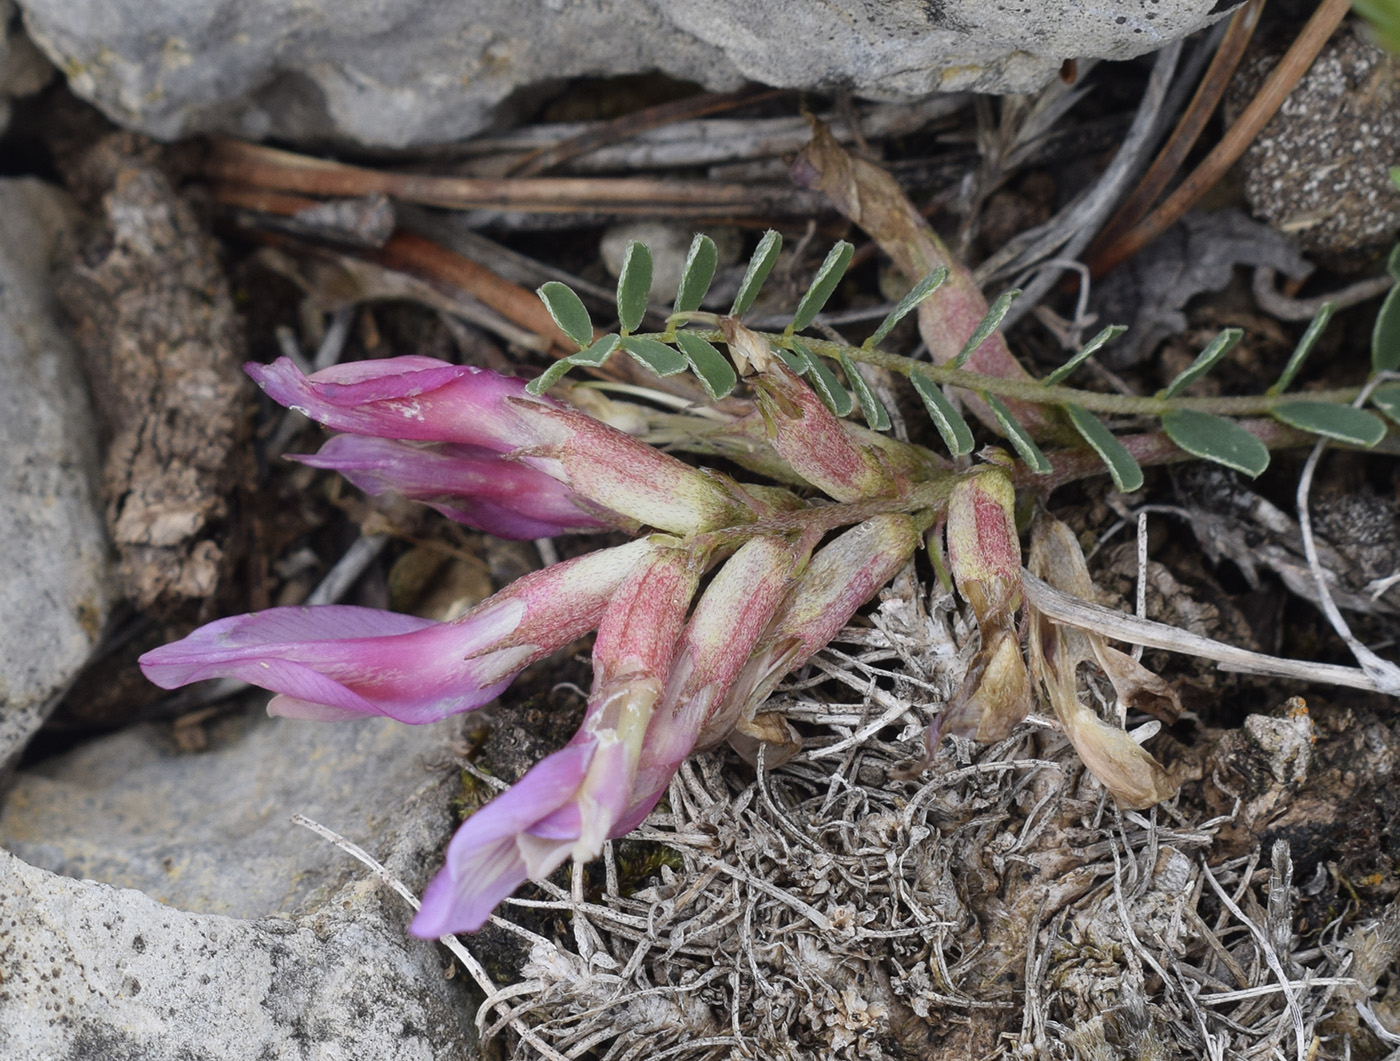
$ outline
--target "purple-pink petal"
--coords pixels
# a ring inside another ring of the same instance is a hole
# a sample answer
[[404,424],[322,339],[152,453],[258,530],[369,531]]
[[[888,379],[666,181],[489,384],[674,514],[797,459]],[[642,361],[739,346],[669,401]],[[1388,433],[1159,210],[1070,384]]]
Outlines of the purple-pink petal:
[[628,522],[617,516],[608,521],[567,487],[546,474],[483,447],[452,443],[426,444],[347,434],[331,438],[317,454],[290,457],[310,466],[338,471],[356,486],[375,497],[391,492],[428,504],[454,520],[501,537],[530,539],[570,532],[621,526]]
[[529,648],[490,651],[519,625],[525,609],[520,602],[507,602],[458,623],[443,623],[358,607],[278,608],[211,623],[179,641],[142,655],[140,663],[148,679],[166,688],[214,677],[234,677],[280,694],[271,707],[280,713],[313,718],[384,715],[409,723],[429,722],[487,703],[510,682]]
[[[578,831],[560,833],[557,813],[570,805],[587,775],[597,746],[589,741],[566,746],[533,766],[516,784],[469,817],[449,843],[445,866],[425,890],[422,906],[409,929],[416,937],[431,938],[480,929],[496,906],[531,875],[546,876],[566,858]],[[545,841],[544,861],[527,858],[523,836]],[[552,840],[558,850],[548,850]]]
[[336,430],[388,438],[466,443],[504,452],[535,441],[519,408],[508,400],[513,398],[536,402],[525,393],[525,381],[470,366],[455,366],[429,357],[407,357],[347,363],[304,376],[290,359],[282,358],[270,365],[247,363],[244,370],[276,401]]
[[523,577],[455,621],[447,624],[360,607],[279,608],[217,621],[172,644],[147,652],[138,662],[154,683],[169,688],[208,678],[236,677],[279,694],[268,707],[275,713],[316,720],[380,714],[413,724],[430,722],[482,705],[500,693],[521,669],[594,628],[616,588],[653,548],[645,539],[569,560]]

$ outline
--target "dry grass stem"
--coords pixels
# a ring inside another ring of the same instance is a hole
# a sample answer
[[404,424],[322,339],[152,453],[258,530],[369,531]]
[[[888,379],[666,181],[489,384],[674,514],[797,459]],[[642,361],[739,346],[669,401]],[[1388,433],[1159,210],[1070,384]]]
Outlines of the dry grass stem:
[[[662,807],[625,845],[611,844],[601,874],[572,876],[570,890],[547,885],[541,898],[512,900],[506,911],[559,914],[553,939],[531,936],[515,985],[492,991],[480,1017],[489,1056],[528,1059],[556,1055],[614,1061],[661,1057],[687,1059],[1071,1058],[1120,1059],[1341,1057],[1317,1047],[1336,1040],[1339,1005],[1364,1032],[1366,1000],[1382,973],[1352,974],[1363,939],[1298,949],[1287,844],[1262,869],[1259,855],[1211,864],[1206,853],[1233,815],[1194,822],[1167,805],[1148,812],[1119,812],[1055,727],[1035,719],[992,747],[953,741],[922,774],[911,770],[926,725],[962,681],[969,628],[948,599],[904,575],[887,594],[867,625],[853,628],[780,691],[773,705],[805,729],[805,751],[781,768],[750,770],[728,755],[698,755],[680,770]],[[655,846],[661,869],[638,871],[636,841]]]

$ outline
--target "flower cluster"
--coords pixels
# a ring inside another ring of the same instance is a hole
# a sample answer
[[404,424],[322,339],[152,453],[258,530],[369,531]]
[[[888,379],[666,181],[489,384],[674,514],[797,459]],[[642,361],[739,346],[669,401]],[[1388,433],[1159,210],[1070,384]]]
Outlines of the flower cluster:
[[[285,607],[217,621],[142,657],[145,675],[166,689],[214,677],[236,677],[274,692],[269,712],[313,721],[382,716],[417,725],[489,703],[527,666],[594,630],[593,681],[582,726],[569,744],[532,767],[517,784],[468,818],[448,847],[445,867],[429,885],[411,931],[426,938],[480,928],[496,905],[527,879],[542,879],[569,858],[595,858],[606,839],[626,834],[650,812],[689,753],[728,740],[752,758],[771,731],[757,711],[783,676],[809,659],[908,561],[920,539],[914,520],[897,505],[872,513],[804,500],[774,487],[746,488],[728,476],[692,467],[579,411],[527,393],[521,380],[416,356],[338,366],[306,377],[287,359],[246,369],[271,397],[337,432],[318,453],[293,459],[339,472],[368,493],[407,496],[478,529],[517,539],[610,528],[635,536],[625,545],[598,550],[521,577],[453,622],[440,622],[353,606]],[[867,450],[777,359],[763,360],[758,338],[746,333],[773,449],[836,503],[896,497],[908,481]],[[786,743],[768,756],[770,764],[792,752]]]
[[[594,630],[592,689],[578,734],[464,823],[448,847],[445,866],[428,887],[412,932],[428,938],[480,928],[496,905],[527,879],[542,879],[569,858],[595,858],[605,841],[631,831],[653,809],[687,755],[727,740],[743,756],[777,766],[799,743],[784,719],[761,708],[781,680],[815,654],[910,560],[926,529],[943,519],[953,580],[976,616],[982,640],[962,688],[929,733],[930,751],[944,733],[988,741],[1002,738],[1031,711],[1037,681],[1090,768],[1129,805],[1143,806],[1170,793],[1168,780],[1127,735],[1106,725],[1075,700],[1075,667],[1092,656],[1133,696],[1163,695],[1133,661],[1095,640],[1032,617],[1029,668],[1015,615],[1023,604],[1021,556],[1008,471],[994,461],[958,474],[923,449],[876,435],[836,417],[761,338],[729,319],[722,325],[731,354],[756,395],[752,411],[729,422],[727,441],[788,483],[805,484],[809,496],[696,468],[576,409],[530,394],[521,380],[417,356],[348,364],[304,376],[288,359],[246,369],[271,397],[337,432],[318,453],[293,459],[340,472],[371,495],[391,493],[431,505],[453,519],[504,537],[533,538],[568,532],[613,530],[633,539],[527,574],[450,623],[348,606],[279,608],[217,621],[141,658],[146,676],[165,688],[214,677],[234,677],[272,691],[271,713],[316,721],[382,716],[415,725],[435,721],[492,701],[527,666]],[[1032,567],[1045,578],[1088,582],[1057,532],[1047,532],[1033,552]]]

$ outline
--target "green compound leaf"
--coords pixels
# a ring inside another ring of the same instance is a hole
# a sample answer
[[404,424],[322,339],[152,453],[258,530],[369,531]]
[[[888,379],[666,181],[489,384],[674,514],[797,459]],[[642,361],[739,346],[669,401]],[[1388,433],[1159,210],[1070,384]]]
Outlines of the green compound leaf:
[[1391,253],[1387,267],[1392,277],[1397,278],[1397,285],[1391,288],[1383,302],[1374,326],[1372,338],[1372,363],[1374,371],[1394,371],[1400,368],[1400,244]]
[[676,342],[710,398],[716,401],[730,394],[737,383],[737,375],[728,361],[715,346],[694,333],[682,331],[677,333]]
[[970,428],[942,392],[938,385],[926,376],[916,370],[910,373],[910,381],[921,398],[930,417],[952,455],[961,456],[971,452],[974,442]]
[[1058,384],[1068,377],[1076,368],[1110,341],[1128,330],[1124,325],[1110,325],[1092,338],[1066,362],[1046,376],[1042,382],[1048,386]]
[[1174,443],[1192,455],[1221,464],[1254,478],[1264,471],[1269,462],[1269,452],[1261,441],[1233,421],[1214,415],[1192,410],[1175,410],[1164,414],[1161,421],[1163,428]]
[[823,361],[812,352],[810,348],[799,340],[792,340],[795,352],[806,362],[806,378],[826,406],[838,417],[843,417],[849,414],[854,407],[853,398]]
[[1050,462],[1006,406],[994,395],[983,392],[982,396],[992,410],[1008,440],[1017,451],[1028,466],[1037,474],[1048,474],[1052,469]]
[[1394,422],[1400,425],[1400,384],[1388,384],[1377,388],[1371,395],[1371,402]]
[[685,356],[671,347],[655,340],[631,336],[623,336],[620,341],[622,348],[636,360],[659,376],[669,376],[685,371],[690,364]]
[[1070,404],[1064,407],[1074,427],[1084,439],[1104,461],[1119,492],[1130,493],[1142,487],[1144,479],[1141,467],[1132,455],[1104,424],[1087,411],[1078,406]]
[[548,281],[537,290],[537,294],[545,305],[556,325],[582,350],[593,342],[593,326],[586,308],[575,292],[566,285],[556,281]]
[[874,349],[889,333],[899,321],[937,290],[949,275],[947,268],[940,266],[917,283],[896,305],[882,321],[876,330],[862,345],[862,349]]
[[962,368],[970,357],[1001,323],[1013,302],[1022,292],[1018,289],[1012,289],[1005,292],[997,298],[958,354],[950,363],[953,368]]
[[699,308],[714,276],[718,258],[716,245],[710,237],[698,233],[693,239],[686,258],[673,307],[675,313],[695,311]]
[[645,314],[650,293],[653,268],[652,256],[647,244],[632,240],[626,248],[617,288],[617,304],[620,328],[624,336],[636,330],[640,325]]
[[832,248],[817,272],[810,286],[800,301],[792,319],[786,330],[787,335],[805,329],[824,307],[844,274],[854,253],[853,245],[845,241],[839,241]]
[[1243,335],[1243,330],[1238,328],[1226,328],[1198,356],[1195,361],[1170,382],[1158,396],[1165,399],[1172,399],[1185,388],[1203,376],[1231,349],[1239,342]]
[[842,367],[856,400],[867,423],[874,431],[886,431],[892,426],[888,412],[876,397],[845,351],[841,350],[838,354],[838,360]]
[[730,316],[738,318],[748,312],[777,260],[782,246],[782,237],[776,230],[768,230],[760,240],[751,258],[730,311]]
[[1271,395],[1281,394],[1290,386],[1333,314],[1335,307],[1333,303],[1329,302],[1323,304],[1312,320],[1296,347],[1278,380],[1265,393]]
[[619,336],[615,333],[610,333],[600,338],[585,349],[565,359],[569,364],[574,365],[593,367],[601,367],[617,349],[621,341]]
[[1275,418],[1293,427],[1350,444],[1369,447],[1378,443],[1386,435],[1386,426],[1383,420],[1371,413],[1345,405],[1313,401],[1300,400],[1278,404],[1270,411]]
[[619,346],[620,340],[618,334],[612,333],[602,337],[580,352],[558,361],[537,378],[528,383],[526,388],[529,393],[539,396],[556,383],[574,366],[599,367],[604,364]]

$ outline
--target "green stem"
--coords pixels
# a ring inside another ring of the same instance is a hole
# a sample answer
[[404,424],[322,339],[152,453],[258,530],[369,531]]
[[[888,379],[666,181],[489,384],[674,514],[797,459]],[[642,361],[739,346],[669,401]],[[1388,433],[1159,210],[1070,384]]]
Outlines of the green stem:
[[[1297,399],[1298,395],[1263,395],[1232,397],[1178,397],[1170,399],[1092,392],[1060,385],[1050,386],[1034,381],[997,378],[966,370],[931,364],[877,350],[869,350],[804,336],[801,342],[815,353],[834,359],[840,350],[853,360],[907,376],[917,371],[936,383],[1025,402],[1047,405],[1076,405],[1089,411],[1119,416],[1160,416],[1173,410],[1185,409],[1227,416],[1264,416],[1281,403]],[[1354,387],[1306,392],[1306,400],[1338,404],[1350,403],[1360,391]],[[780,333],[759,333],[770,345],[792,350],[791,338]],[[724,343],[724,336],[717,330],[703,329],[694,333],[712,343]],[[697,322],[714,319],[712,314],[699,313],[682,315]],[[673,331],[647,336],[664,342],[675,339]]]

